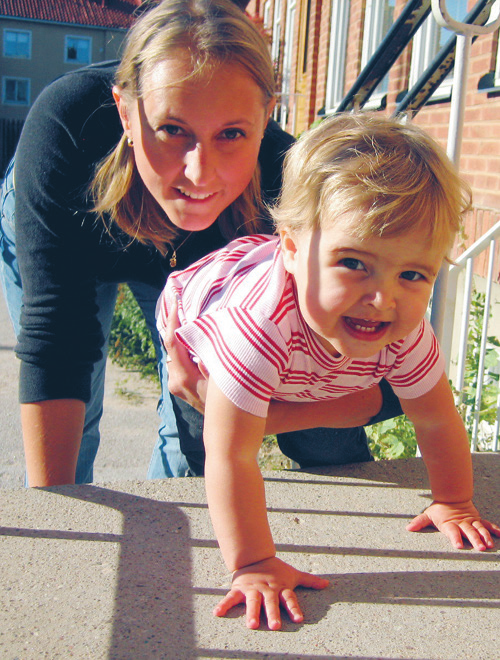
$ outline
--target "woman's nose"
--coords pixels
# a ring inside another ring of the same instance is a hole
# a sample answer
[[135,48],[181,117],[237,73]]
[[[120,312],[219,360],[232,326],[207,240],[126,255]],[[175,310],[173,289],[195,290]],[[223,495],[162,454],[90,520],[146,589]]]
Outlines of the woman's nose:
[[185,164],[184,173],[187,178],[196,185],[205,185],[210,182],[214,175],[215,171],[215,156],[211,153],[210,149],[198,143],[185,153]]

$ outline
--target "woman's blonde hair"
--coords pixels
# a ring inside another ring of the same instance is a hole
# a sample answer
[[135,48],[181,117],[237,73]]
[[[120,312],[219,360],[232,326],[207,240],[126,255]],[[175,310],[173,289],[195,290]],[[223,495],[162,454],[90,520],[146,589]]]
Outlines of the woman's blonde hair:
[[[123,54],[116,76],[116,83],[129,103],[141,97],[145,80],[154,68],[176,49],[192,59],[192,77],[208,72],[216,74],[216,67],[225,63],[240,66],[256,83],[263,93],[263,109],[273,98],[275,93],[273,68],[266,42],[258,30],[239,8],[229,0],[164,0],[140,17],[127,35]],[[165,255],[168,243],[175,239],[178,230],[168,219],[158,203],[146,188],[136,168],[133,151],[127,144],[127,137],[123,135],[116,147],[97,167],[91,190],[96,210],[107,223],[115,223],[133,239],[153,245]],[[239,234],[251,234],[258,230],[261,207],[260,184],[260,170],[257,163],[253,177],[246,189],[223,213],[218,220],[222,233],[229,239]]]
[[283,186],[280,200],[271,213],[278,228],[287,227],[293,232],[327,225],[346,213],[353,213],[352,231],[360,238],[397,236],[417,228],[427,233],[429,240],[447,252],[460,228],[463,214],[471,208],[471,196],[469,187],[458,175],[453,165],[442,148],[419,127],[378,113],[338,114],[322,122],[317,128],[307,131],[289,151],[285,160]]

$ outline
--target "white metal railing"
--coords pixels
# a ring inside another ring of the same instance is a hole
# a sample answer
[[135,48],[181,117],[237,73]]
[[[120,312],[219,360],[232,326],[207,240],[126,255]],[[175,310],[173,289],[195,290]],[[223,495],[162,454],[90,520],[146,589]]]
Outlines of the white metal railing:
[[[479,284],[484,293],[484,309],[479,350],[477,374],[469,374],[469,379],[477,383],[474,401],[466,407],[466,424],[471,430],[471,448],[474,452],[478,447],[478,441],[480,433],[480,417],[484,383],[492,376],[486,365],[486,357],[491,348],[488,344],[488,335],[494,304],[494,289],[498,275],[497,245],[500,238],[500,219],[484,235],[455,260],[454,264],[449,267],[446,296],[443,313],[444,320],[441,344],[449,375],[452,374],[452,382],[458,393],[457,403],[461,403],[461,394],[470,382],[466,383],[466,361],[469,344],[470,314],[474,287]],[[497,398],[496,405],[495,421],[491,430],[491,440],[488,447],[494,451],[499,451],[500,405],[500,398]],[[485,275],[477,273],[476,265],[486,252],[488,256],[488,263]],[[463,290],[461,308],[457,309],[457,300],[461,286]],[[457,353],[455,367],[453,352]]]

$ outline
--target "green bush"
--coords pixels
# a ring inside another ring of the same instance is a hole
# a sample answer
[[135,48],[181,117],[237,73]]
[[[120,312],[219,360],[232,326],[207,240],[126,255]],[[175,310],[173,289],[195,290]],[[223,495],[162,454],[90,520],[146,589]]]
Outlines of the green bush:
[[[470,318],[463,390],[455,393],[459,401],[458,409],[465,423],[470,438],[472,438],[473,422],[473,415],[469,413],[475,404],[478,388],[478,382],[480,353],[483,330],[483,321],[485,310],[485,294],[474,291],[471,302]],[[487,336],[486,350],[484,362],[485,376],[483,376],[478,422],[485,422],[493,428],[496,419],[499,388],[499,374],[494,371],[499,362],[500,352],[500,342],[496,336]],[[476,449],[481,450],[481,444]]]
[[367,428],[367,434],[369,437],[369,447],[375,459],[394,459],[414,457],[416,453],[417,444],[416,437],[413,425],[404,414],[398,417],[380,422]]
[[150,332],[143,315],[132,293],[127,285],[120,285],[111,330],[109,346],[109,356],[113,362],[129,370],[139,371],[144,376],[158,379],[156,355]]

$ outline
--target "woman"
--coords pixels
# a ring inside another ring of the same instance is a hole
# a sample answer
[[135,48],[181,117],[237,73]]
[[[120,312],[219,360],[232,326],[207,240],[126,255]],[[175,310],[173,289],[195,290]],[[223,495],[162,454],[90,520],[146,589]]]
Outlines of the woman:
[[[29,484],[35,486],[92,481],[92,467],[99,443],[98,423],[102,412],[106,346],[119,282],[128,282],[158,343],[153,321],[156,300],[171,269],[185,267],[238,234],[260,231],[258,152],[265,197],[272,199],[279,188],[282,155],[292,140],[272,124],[266,128],[273,105],[273,72],[266,44],[252,23],[229,0],[166,0],[143,15],[130,31],[119,68],[107,63],[76,71],[54,82],[38,98],[26,122],[15,158],[15,228],[14,223],[13,170],[7,172],[3,193],[2,238],[3,280],[10,312],[18,338],[17,354],[21,361],[20,380],[21,415]],[[163,395],[159,405],[161,427],[149,477],[182,476],[188,468],[177,437],[183,436],[183,446],[200,444],[202,417],[181,401]],[[369,458],[362,432],[356,430],[361,444],[342,461]],[[158,361],[163,390],[166,394],[165,357]]]

